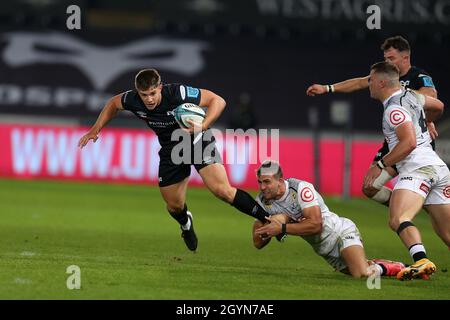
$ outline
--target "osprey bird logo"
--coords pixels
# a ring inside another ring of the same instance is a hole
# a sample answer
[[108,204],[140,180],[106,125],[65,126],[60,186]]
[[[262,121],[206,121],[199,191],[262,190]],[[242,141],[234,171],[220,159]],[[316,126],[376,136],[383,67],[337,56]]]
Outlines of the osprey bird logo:
[[126,71],[136,69],[153,67],[159,69],[167,70],[187,76],[192,76],[201,71],[205,65],[200,52],[208,47],[206,43],[199,41],[189,40],[167,39],[163,37],[149,37],[131,42],[117,47],[102,47],[87,42],[70,35],[58,32],[41,33],[23,32],[6,33],[5,38],[9,41],[3,53],[3,59],[9,66],[18,67],[39,63],[52,64],[69,64],[74,65],[82,71],[91,81],[93,86],[99,90],[104,90],[110,82]]

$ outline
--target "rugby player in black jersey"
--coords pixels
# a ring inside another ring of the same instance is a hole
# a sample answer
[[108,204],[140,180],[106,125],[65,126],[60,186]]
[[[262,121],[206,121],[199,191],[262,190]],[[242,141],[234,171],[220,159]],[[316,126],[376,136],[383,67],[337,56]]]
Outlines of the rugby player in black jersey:
[[[436,98],[437,93],[431,77],[428,73],[421,69],[411,65],[410,54],[411,56],[411,49],[407,40],[400,36],[386,38],[380,49],[383,51],[385,60],[397,66],[400,71],[400,82],[403,87],[415,90],[422,94]],[[364,77],[354,78],[330,85],[313,84],[306,91],[307,95],[312,96],[328,93],[336,92],[347,93],[369,88],[369,76]],[[389,201],[392,193],[391,189],[383,185],[398,174],[394,168],[389,167],[384,169],[372,186],[363,185],[363,193],[368,197],[382,204],[389,205]],[[385,140],[383,145],[378,151],[373,160],[371,167],[376,165],[377,161],[384,157],[389,151],[388,145]],[[427,121],[427,127],[433,140],[437,138],[438,134],[432,121]]]
[[[225,169],[216,150],[214,137],[209,129],[212,124],[216,121],[224,109],[226,104],[224,99],[211,91],[178,84],[162,84],[158,71],[154,69],[145,69],[138,72],[135,78],[135,89],[124,92],[113,97],[107,102],[94,125],[79,141],[79,147],[83,148],[90,140],[96,141],[101,130],[120,110],[128,110],[144,121],[157,135],[161,148],[159,152],[160,159],[159,168],[159,189],[171,216],[180,224],[184,240],[188,248],[192,251],[196,250],[198,241],[193,227],[192,214],[188,211],[186,203],[186,192],[192,163],[198,172],[207,188],[217,197],[233,206],[244,213],[265,222],[264,217],[268,215],[247,192],[232,187],[229,183]],[[206,115],[201,128],[196,128],[194,133],[194,127],[181,129],[174,116],[173,110],[182,103],[191,103],[207,108]],[[172,140],[172,133],[177,130],[187,130],[192,136],[200,137],[202,143],[198,143],[198,139],[189,139],[188,148],[191,154],[191,161],[187,163],[178,163],[173,161],[172,152],[173,148],[181,143],[176,139]],[[201,157],[200,161],[195,161],[194,156],[200,144]]]

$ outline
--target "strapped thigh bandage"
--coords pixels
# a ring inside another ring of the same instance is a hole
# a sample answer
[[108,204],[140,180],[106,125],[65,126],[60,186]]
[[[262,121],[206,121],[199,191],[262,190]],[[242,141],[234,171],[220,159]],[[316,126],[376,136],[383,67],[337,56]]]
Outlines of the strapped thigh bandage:
[[385,184],[386,183],[393,178],[387,171],[388,170],[383,169],[380,174],[374,181],[372,187],[377,189],[380,190]]
[[388,188],[383,186],[371,199],[378,202],[379,203],[383,204],[387,203],[390,199],[392,192],[392,190]]

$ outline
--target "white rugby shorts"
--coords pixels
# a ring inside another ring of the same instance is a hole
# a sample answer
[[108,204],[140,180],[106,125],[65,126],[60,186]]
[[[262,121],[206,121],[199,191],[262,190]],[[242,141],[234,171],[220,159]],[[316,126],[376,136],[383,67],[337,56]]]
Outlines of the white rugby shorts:
[[344,217],[340,217],[342,222],[340,230],[334,230],[337,234],[337,240],[331,251],[327,254],[322,256],[336,271],[340,271],[347,268],[347,266],[344,260],[341,255],[341,251],[346,248],[350,246],[357,245],[363,247],[362,239],[359,231],[357,227],[353,221]]
[[435,165],[433,166],[426,166],[415,170],[411,172],[403,172],[399,174],[397,182],[393,190],[402,189],[410,190],[422,196],[425,200],[424,205],[439,204],[450,204],[450,172],[447,166],[444,165],[440,166]]

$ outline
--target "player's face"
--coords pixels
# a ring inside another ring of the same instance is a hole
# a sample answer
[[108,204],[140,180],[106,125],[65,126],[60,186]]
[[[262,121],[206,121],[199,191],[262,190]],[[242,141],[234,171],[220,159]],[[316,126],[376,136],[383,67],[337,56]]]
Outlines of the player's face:
[[279,193],[280,187],[280,180],[271,175],[261,175],[258,179],[259,188],[265,200],[271,200],[277,198]]
[[153,109],[160,104],[161,100],[161,95],[162,85],[159,85],[159,86],[147,89],[148,90],[137,90],[139,95],[146,107],[147,108],[151,110]]
[[403,69],[402,67],[404,64],[407,58],[407,54],[401,52],[391,47],[388,50],[384,51],[384,58],[386,62],[389,62],[395,65],[401,70]]

